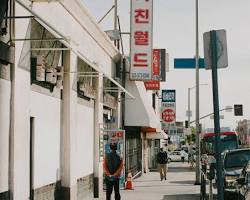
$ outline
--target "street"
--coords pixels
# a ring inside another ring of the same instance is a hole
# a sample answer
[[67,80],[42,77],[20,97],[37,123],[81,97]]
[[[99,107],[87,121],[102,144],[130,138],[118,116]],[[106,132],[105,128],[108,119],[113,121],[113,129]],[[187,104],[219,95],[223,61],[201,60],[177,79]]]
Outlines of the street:
[[190,169],[188,163],[174,162],[169,164],[169,169],[167,179],[166,181],[160,181],[159,172],[150,172],[146,174],[137,179],[133,181],[134,190],[122,190],[121,195],[123,200],[182,200],[194,200],[199,199],[199,195],[200,187],[194,185],[194,179],[195,175],[194,170]]

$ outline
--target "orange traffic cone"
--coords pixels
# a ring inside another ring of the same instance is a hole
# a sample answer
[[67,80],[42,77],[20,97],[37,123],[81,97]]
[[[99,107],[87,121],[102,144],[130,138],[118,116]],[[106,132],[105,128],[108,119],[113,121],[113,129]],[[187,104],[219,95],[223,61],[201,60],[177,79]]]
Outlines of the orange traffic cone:
[[132,181],[132,175],[131,171],[129,171],[127,177],[125,187],[125,189],[130,190],[134,189],[133,188]]

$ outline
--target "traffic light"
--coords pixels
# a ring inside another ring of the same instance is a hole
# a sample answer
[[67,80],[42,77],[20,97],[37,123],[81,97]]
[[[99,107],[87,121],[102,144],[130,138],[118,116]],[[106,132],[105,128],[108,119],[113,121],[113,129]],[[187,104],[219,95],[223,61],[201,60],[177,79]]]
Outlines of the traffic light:
[[185,128],[189,128],[189,123],[186,119],[185,124]]
[[234,107],[234,115],[237,116],[243,116],[243,105],[241,104],[235,104]]

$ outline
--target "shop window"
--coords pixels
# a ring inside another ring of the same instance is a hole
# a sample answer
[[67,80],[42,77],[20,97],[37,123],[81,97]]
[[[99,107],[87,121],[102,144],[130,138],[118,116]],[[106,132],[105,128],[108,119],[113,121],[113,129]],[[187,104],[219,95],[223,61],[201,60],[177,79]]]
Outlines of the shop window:
[[31,73],[31,84],[35,84],[48,89],[53,93],[54,88],[62,89],[63,83],[63,54],[61,50],[56,50],[59,48],[64,48],[63,44],[41,25],[37,21],[32,19],[31,24],[30,36],[32,40],[30,44],[31,52],[30,75]]

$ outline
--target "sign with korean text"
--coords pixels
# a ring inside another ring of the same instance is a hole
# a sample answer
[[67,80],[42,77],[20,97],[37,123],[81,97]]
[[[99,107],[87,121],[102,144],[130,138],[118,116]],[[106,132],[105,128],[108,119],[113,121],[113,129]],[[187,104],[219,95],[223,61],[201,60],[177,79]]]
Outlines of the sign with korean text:
[[152,72],[152,80],[150,81],[145,81],[144,83],[147,90],[160,90],[160,75],[161,59],[161,53],[160,49],[154,49],[153,51],[153,55]]
[[162,120],[162,123],[163,127],[166,127],[171,124],[174,124],[176,120],[176,94],[175,90],[162,90],[162,110],[161,116]]
[[162,102],[174,102],[175,104],[176,100],[176,91],[174,90],[162,90]]
[[131,26],[130,49],[130,56],[131,60],[130,73],[130,79],[132,80],[141,81],[152,80],[152,41],[153,7],[153,0],[131,0]]

